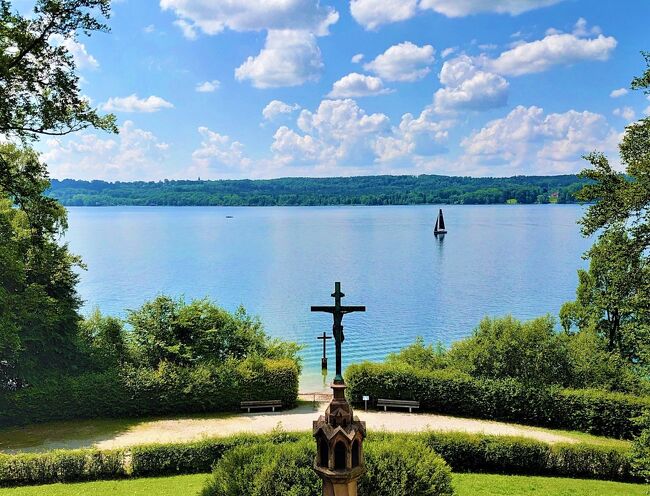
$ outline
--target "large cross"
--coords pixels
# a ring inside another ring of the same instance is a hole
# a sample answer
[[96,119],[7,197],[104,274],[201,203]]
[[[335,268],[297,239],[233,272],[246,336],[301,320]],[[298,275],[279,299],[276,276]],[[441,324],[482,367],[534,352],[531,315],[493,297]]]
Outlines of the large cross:
[[340,282],[335,282],[335,292],[330,295],[335,299],[335,306],[312,306],[310,311],[317,312],[321,312],[332,313],[334,322],[333,325],[333,331],[336,347],[336,374],[334,380],[335,383],[343,383],[342,371],[341,350],[341,345],[344,339],[342,320],[345,314],[358,311],[365,312],[366,306],[342,306],[341,299],[345,296],[341,291],[340,286]]

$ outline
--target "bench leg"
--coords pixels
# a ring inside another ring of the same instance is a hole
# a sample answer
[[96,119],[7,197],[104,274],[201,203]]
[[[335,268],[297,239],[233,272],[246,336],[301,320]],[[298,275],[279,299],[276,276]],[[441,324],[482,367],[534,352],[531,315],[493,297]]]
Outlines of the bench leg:
[[409,407],[409,413],[412,413],[412,408]]
[[251,409],[249,408],[247,409],[248,413],[250,413]]
[[272,407],[272,412],[275,412],[275,407]]
[[385,405],[384,407],[384,411],[386,412],[387,411],[387,407]]

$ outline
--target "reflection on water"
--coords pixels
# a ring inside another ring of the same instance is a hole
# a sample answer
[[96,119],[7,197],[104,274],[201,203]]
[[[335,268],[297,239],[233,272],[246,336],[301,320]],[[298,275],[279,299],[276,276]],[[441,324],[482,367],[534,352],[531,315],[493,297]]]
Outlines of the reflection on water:
[[[383,207],[281,207],[273,208],[231,207],[144,207],[70,208],[70,230],[67,237],[73,251],[81,255],[89,268],[81,277],[80,291],[87,312],[96,306],[106,313],[121,315],[158,294],[184,295],[188,299],[207,296],[231,310],[242,304],[251,312],[261,317],[269,334],[305,344],[302,391],[319,390],[333,378],[321,376],[322,342],[315,338],[331,325],[331,315],[310,313],[310,305],[330,304],[333,281],[341,281],[348,304],[367,305],[366,313],[353,314],[345,322],[344,365],[366,359],[377,360],[413,341],[417,335],[446,344],[469,334],[483,316],[510,313],[523,319],[547,313],[556,314],[563,302],[574,297],[578,268],[589,241],[581,238],[576,223],[583,209],[577,206],[534,205],[526,206],[444,206],[447,235],[435,237],[433,231],[438,206]],[[333,346],[329,342],[330,374],[333,370]]]

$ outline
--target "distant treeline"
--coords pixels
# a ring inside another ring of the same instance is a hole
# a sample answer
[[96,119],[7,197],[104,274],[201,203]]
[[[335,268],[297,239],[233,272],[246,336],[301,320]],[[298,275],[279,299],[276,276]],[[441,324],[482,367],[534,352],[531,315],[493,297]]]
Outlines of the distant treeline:
[[587,181],[574,175],[544,176],[518,176],[507,178],[478,178],[431,175],[409,176],[385,176],[374,176],[319,178],[286,178],[266,180],[166,180],[155,182],[118,182],[67,180],[52,180],[49,194],[68,206],[118,206],[131,205],[154,206],[289,206],[338,205],[396,205],[431,204],[576,203],[575,194]]

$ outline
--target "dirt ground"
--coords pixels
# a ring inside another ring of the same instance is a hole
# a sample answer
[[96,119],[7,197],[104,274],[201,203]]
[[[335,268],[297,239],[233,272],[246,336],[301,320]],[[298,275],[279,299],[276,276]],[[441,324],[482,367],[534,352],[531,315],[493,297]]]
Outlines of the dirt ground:
[[[220,418],[190,418],[147,421],[131,426],[127,429],[111,437],[94,443],[98,448],[107,449],[157,442],[164,443],[196,440],[206,437],[226,436],[232,434],[246,432],[265,433],[279,426],[288,431],[310,431],[318,413],[326,408],[325,398],[317,397],[315,403],[303,403],[297,408],[289,411],[244,413]],[[551,443],[564,442],[577,442],[573,438],[530,427],[480,420],[459,418],[425,413],[365,411],[356,409],[355,413],[366,423],[369,431],[384,430],[394,432],[420,431],[424,430],[457,431],[498,435],[509,435],[522,436]]]

